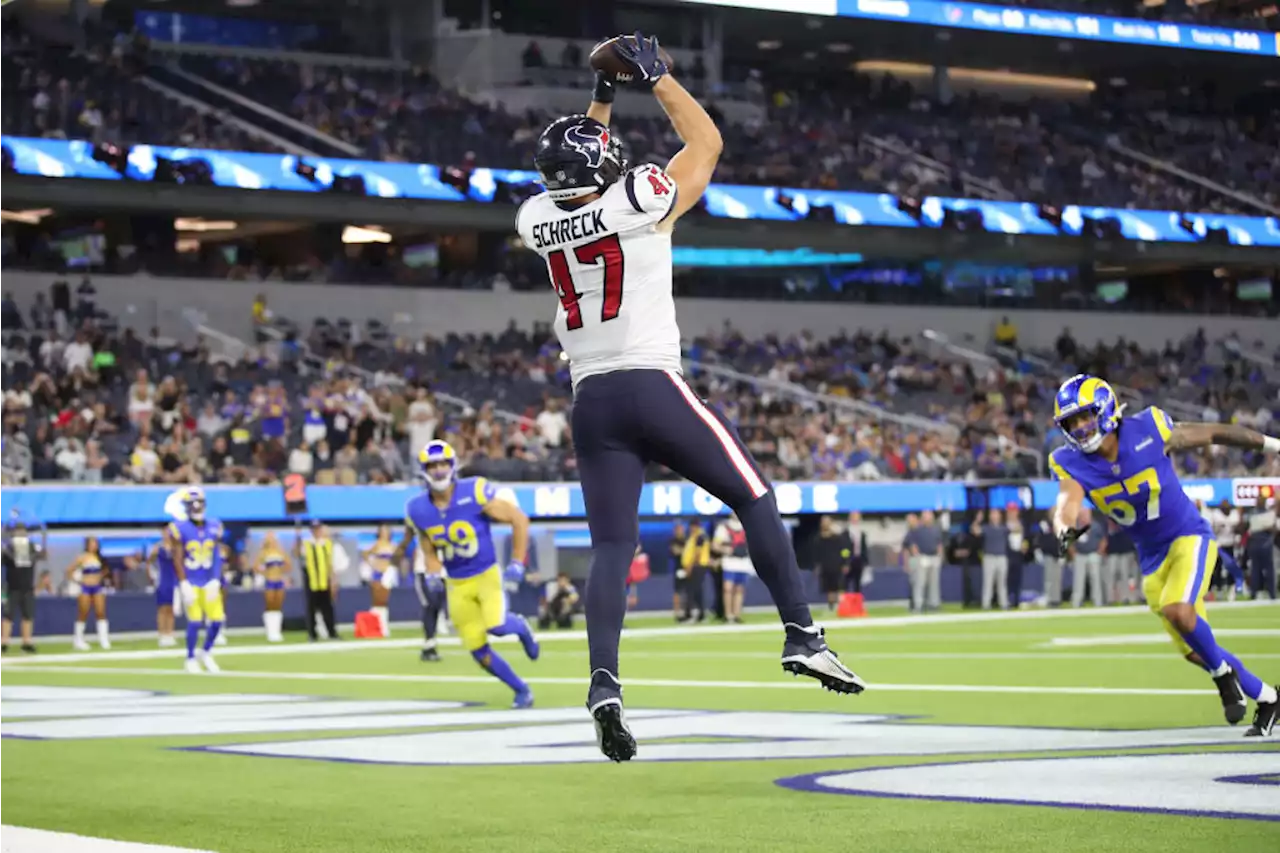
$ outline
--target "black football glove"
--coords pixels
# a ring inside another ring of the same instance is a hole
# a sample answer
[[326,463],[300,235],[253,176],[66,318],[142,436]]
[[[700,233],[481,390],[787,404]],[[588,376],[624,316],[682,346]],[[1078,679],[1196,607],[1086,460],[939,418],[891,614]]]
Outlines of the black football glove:
[[613,49],[618,58],[631,69],[632,77],[631,81],[624,81],[650,90],[670,70],[659,52],[659,42],[656,36],[645,36],[638,30],[634,35],[620,37],[613,44]]
[[595,82],[592,95],[592,101],[604,104],[612,104],[615,99],[615,87],[614,82],[610,75],[598,70],[595,74]]
[[1085,525],[1083,528],[1063,530],[1058,536],[1058,554],[1059,558],[1065,558],[1069,553],[1070,549],[1075,542],[1088,531],[1091,525]]

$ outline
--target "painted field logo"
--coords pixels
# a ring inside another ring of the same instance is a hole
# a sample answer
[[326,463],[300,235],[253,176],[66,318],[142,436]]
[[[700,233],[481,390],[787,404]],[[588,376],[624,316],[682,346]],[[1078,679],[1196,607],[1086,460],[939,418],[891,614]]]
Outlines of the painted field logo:
[[[520,711],[475,709],[456,702],[352,700],[264,694],[166,695],[143,691],[29,687],[5,687],[2,729],[4,736],[49,739],[152,737],[199,737],[215,735],[325,733],[320,739],[186,747],[242,755],[409,765],[503,765],[601,762],[589,718],[580,707]],[[1239,744],[1239,733],[1225,728],[1163,729],[1148,731],[1103,731],[930,724],[886,715],[637,709],[628,714],[641,745],[639,760],[655,762],[843,758],[901,755],[931,756]],[[417,729],[409,733],[333,737],[334,732]]]
[[780,786],[799,790],[863,796],[1062,807],[1256,819],[1280,821],[1280,784],[1272,780],[1280,770],[1280,751],[1074,757],[916,765],[859,769],[846,772],[815,774],[778,780]]

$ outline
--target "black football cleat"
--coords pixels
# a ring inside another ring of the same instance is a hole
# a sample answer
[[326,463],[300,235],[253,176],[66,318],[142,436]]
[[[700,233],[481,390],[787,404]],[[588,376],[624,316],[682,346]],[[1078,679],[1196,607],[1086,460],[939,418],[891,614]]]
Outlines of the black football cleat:
[[783,669],[798,676],[802,675],[816,679],[829,691],[846,694],[857,694],[866,689],[866,684],[838,659],[837,655],[826,646],[824,629],[816,626],[806,628],[789,622],[785,627],[787,634],[781,661]]
[[[1252,724],[1246,733],[1245,737],[1267,737],[1271,735],[1275,727],[1280,711],[1280,700],[1267,703],[1257,703]],[[1280,692],[1279,687],[1276,692]]]
[[617,678],[603,668],[593,672],[587,703],[587,708],[593,717],[598,744],[601,751],[606,757],[615,762],[627,761],[635,756],[637,749],[636,742],[626,723],[622,702],[622,687]]
[[1229,671],[1213,679],[1220,695],[1226,721],[1231,725],[1237,725],[1246,715],[1248,704],[1234,671]]
[[440,662],[442,659],[435,647],[430,647],[421,649],[420,660],[423,662]]

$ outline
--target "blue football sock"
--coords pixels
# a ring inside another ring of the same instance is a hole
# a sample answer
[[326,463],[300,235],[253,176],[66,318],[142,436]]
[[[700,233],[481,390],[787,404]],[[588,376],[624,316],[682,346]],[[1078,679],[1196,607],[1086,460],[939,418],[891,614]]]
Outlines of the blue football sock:
[[1232,668],[1245,695],[1252,699],[1257,700],[1262,693],[1265,685],[1262,680],[1251,672],[1231,653],[1224,649],[1220,649],[1223,658]]
[[212,649],[219,633],[223,625],[223,621],[212,621],[208,624],[208,628],[203,647],[204,651],[208,652]]
[[489,634],[500,637],[514,634],[525,640],[531,634],[531,630],[528,625],[527,621],[519,616],[512,614],[508,614],[504,622],[500,625],[489,630]]
[[473,657],[481,667],[500,680],[517,693],[526,692],[528,688],[524,681],[518,676],[506,661],[487,644],[482,647],[471,652]]
[[1182,637],[1186,642],[1200,658],[1210,673],[1216,672],[1220,668],[1224,661],[1222,649],[1218,646],[1210,626],[1203,618],[1198,616],[1194,630],[1188,633],[1182,633]]
[[734,508],[746,535],[748,551],[757,574],[767,587],[784,624],[793,624],[802,627],[813,626],[813,621],[807,600],[790,533],[782,521],[773,493],[769,492],[748,505]]
[[196,648],[198,643],[201,625],[197,622],[189,621],[186,630],[186,638],[187,654],[189,658],[194,657]]
[[620,636],[627,608],[626,580],[635,552],[635,541],[617,542],[602,542],[593,544],[584,601],[588,638],[590,671],[603,669],[616,677],[618,673]]

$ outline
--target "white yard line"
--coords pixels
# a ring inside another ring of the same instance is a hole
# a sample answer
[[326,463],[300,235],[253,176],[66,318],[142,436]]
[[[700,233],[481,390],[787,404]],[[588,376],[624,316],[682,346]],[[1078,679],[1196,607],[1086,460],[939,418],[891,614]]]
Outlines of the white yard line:
[[[1146,645],[1167,644],[1171,642],[1167,633],[1154,633],[1150,634],[1133,634],[1073,637],[1055,637],[1037,646],[1043,648],[1056,648],[1131,645]],[[1215,636],[1228,638],[1237,637],[1280,637],[1280,628],[1222,628],[1214,630]]]
[[6,825],[0,826],[0,853],[202,853],[191,849],[105,839]]
[[[240,678],[269,680],[332,681],[444,684],[494,684],[493,677],[477,675],[414,675],[363,673],[224,671],[218,674],[192,674],[180,669],[87,667],[33,667],[24,667],[25,671],[52,673],[165,676],[198,679]],[[1200,696],[1216,693],[1212,690],[1177,688],[1126,688],[1074,686],[974,685],[944,684],[907,684],[871,683],[868,689],[874,691],[1057,695],[1171,696]],[[744,681],[714,681],[671,679],[625,679],[627,687],[657,687],[711,689],[817,689],[811,680]],[[524,680],[533,685],[585,686],[587,679],[580,677],[532,677]]]
[[[832,631],[911,627],[924,628],[945,624],[1026,621],[1131,615],[1148,612],[1144,606],[1127,606],[1106,609],[998,611],[975,613],[946,613],[835,621],[823,624]],[[301,654],[415,648],[421,645],[420,639],[380,639],[307,644],[295,643],[219,647],[217,656]],[[185,656],[184,650],[177,648],[102,652],[41,654],[40,658],[5,658],[0,664],[4,667],[27,667],[37,663],[174,659]],[[624,631],[624,640],[669,637],[780,633],[778,625],[772,622],[740,625],[678,625],[629,629]],[[538,636],[540,641],[586,641],[586,630],[544,632]],[[1222,609],[1273,606],[1268,602],[1249,602],[1218,605]],[[1015,639],[1011,634],[973,634],[974,639],[992,640]],[[952,638],[942,635],[925,633],[909,639],[916,641]],[[443,645],[457,645],[457,637],[441,638]],[[495,638],[495,642],[517,642],[514,638]],[[1227,629],[1216,632],[1228,637]],[[1164,634],[1156,635],[1168,641]]]

